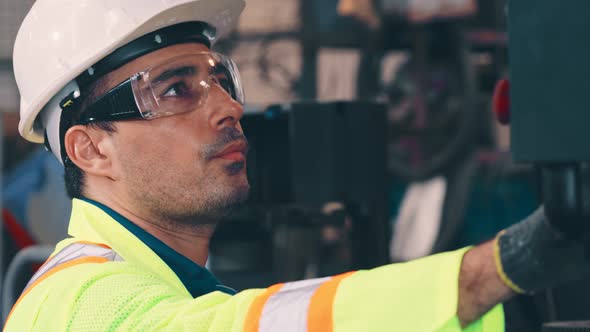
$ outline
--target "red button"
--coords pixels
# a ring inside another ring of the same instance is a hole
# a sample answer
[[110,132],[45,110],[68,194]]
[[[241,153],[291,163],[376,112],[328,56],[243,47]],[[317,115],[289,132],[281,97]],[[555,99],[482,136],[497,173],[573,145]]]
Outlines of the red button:
[[509,124],[510,120],[510,98],[509,91],[510,85],[508,79],[501,79],[496,85],[493,97],[492,104],[492,108],[498,120],[502,124]]

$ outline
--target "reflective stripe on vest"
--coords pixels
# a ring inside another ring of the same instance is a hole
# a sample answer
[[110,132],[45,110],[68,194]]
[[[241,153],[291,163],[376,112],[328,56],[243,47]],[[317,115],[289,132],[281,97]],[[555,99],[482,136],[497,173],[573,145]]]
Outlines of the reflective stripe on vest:
[[24,289],[23,294],[38,280],[39,280],[47,273],[69,262],[87,257],[98,257],[106,259],[108,261],[123,261],[123,258],[110,248],[104,245],[84,242],[78,242],[68,245],[56,254],[50,257],[33,276]]
[[337,276],[300,281],[276,285],[268,289],[253,302],[248,313],[244,328],[246,332],[265,332],[270,331],[293,332],[316,331],[329,332],[333,329],[332,313],[333,300],[340,282],[354,272]]

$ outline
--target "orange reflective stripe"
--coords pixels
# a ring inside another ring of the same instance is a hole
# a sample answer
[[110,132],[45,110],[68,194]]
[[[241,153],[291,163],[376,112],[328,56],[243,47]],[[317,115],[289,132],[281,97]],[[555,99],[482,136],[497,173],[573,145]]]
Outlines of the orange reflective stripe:
[[106,249],[112,249],[111,247],[105,244],[92,242],[88,241],[77,241],[74,243],[79,244],[93,245],[102,247]]
[[333,330],[332,308],[335,296],[341,281],[353,273],[345,274],[333,277],[319,278],[299,281],[276,285],[268,289],[253,301],[250,308],[244,324],[244,331],[249,332],[295,332],[316,331],[321,332]]
[[286,332],[303,332],[307,331],[307,317],[312,296],[321,285],[333,277],[327,277],[325,278],[318,278],[285,283],[280,290],[269,298],[264,307],[259,323],[259,332],[273,332],[277,331]]
[[328,332],[333,331],[333,304],[336,292],[341,281],[356,272],[350,272],[341,275],[335,276],[331,279],[320,286],[312,297],[310,302],[307,320],[307,331]]
[[110,261],[120,261],[123,259],[118,254],[109,247],[104,245],[88,242],[74,242],[64,247],[57,253],[49,258],[35,273],[28,283],[23,291],[25,291],[38,279],[43,276],[43,275],[57,266],[73,260],[78,259],[81,257],[103,257]]
[[60,271],[69,267],[86,263],[103,263],[109,261],[107,258],[103,257],[88,256],[72,260],[63,264],[57,266],[49,271],[43,275],[32,284],[23,292],[11,310],[7,318],[6,322],[8,322],[13,311],[17,306],[22,299],[36,286],[41,282],[50,276]]
[[276,293],[280,291],[284,284],[278,284],[268,288],[252,302],[245,320],[244,329],[245,332],[258,332],[260,319],[265,305],[269,298]]

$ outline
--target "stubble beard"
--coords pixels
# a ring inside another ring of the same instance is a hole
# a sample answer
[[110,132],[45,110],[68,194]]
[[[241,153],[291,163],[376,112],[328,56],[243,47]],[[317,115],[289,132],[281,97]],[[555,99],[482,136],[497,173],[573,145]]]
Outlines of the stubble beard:
[[[234,162],[223,166],[211,164],[219,172],[202,170],[203,174],[197,174],[198,178],[187,178],[187,174],[195,175],[193,171],[189,169],[164,168],[160,169],[149,168],[145,169],[145,165],[162,165],[155,160],[138,163],[133,157],[123,161],[129,185],[129,194],[137,208],[149,214],[149,218],[160,227],[173,230],[210,228],[215,226],[220,220],[226,217],[247,200],[250,189],[245,170],[245,162]],[[243,134],[232,128],[223,131],[216,143],[206,146],[200,159],[207,163],[217,163],[212,157],[216,151],[223,149],[228,144],[237,140],[243,140],[247,145],[247,141]]]
[[143,207],[153,218],[154,222],[160,223],[158,226],[172,230],[187,229],[198,229],[215,227],[218,222],[229,215],[247,200],[249,192],[249,185],[245,175],[236,175],[232,177],[245,177],[241,179],[232,179],[234,183],[228,183],[215,177],[204,177],[190,186],[182,185],[175,181],[176,186],[168,184],[148,189],[149,185],[144,185],[143,193],[134,198],[135,202],[140,200]]

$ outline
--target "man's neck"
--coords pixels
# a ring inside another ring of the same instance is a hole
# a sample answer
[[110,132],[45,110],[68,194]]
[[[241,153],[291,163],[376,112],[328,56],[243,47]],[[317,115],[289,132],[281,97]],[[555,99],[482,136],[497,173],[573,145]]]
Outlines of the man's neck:
[[204,266],[207,260],[209,253],[209,242],[214,230],[214,226],[207,226],[193,227],[190,229],[173,229],[160,226],[160,224],[153,223],[139,218],[133,219],[126,217],[130,220],[143,229],[160,240],[173,249],[189,259],[199,265]]
[[147,216],[143,216],[120,203],[120,200],[113,196],[107,197],[100,195],[87,195],[88,198],[107,206],[145,231],[158,239],[171,248],[200,266],[204,266],[207,260],[209,253],[209,243],[214,231],[214,226],[209,226],[179,227],[178,225],[160,220],[155,220]]

